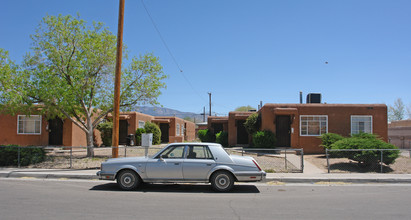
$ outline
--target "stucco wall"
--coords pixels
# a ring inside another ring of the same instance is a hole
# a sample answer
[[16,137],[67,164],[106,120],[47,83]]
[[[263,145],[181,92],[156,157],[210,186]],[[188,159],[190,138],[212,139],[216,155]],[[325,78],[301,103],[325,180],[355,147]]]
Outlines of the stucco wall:
[[291,147],[296,148],[303,148],[305,153],[323,153],[323,148],[319,146],[321,143],[319,136],[300,136],[300,115],[324,115],[328,116],[328,133],[336,133],[345,136],[349,136],[351,132],[351,115],[368,115],[372,116],[372,127],[373,133],[379,135],[384,141],[388,141],[387,124],[387,109],[386,105],[380,104],[371,105],[359,104],[266,104],[260,111],[262,119],[261,130],[267,129],[273,131],[275,134],[275,109],[288,108],[292,108],[296,109],[295,114],[291,115],[292,121],[291,126],[292,130],[291,137]]
[[41,134],[18,134],[18,115],[14,115],[14,116],[6,114],[0,114],[0,125],[1,129],[0,134],[0,145],[9,145],[32,146],[48,146],[48,132],[46,131],[47,121],[44,116],[42,117],[41,128]]

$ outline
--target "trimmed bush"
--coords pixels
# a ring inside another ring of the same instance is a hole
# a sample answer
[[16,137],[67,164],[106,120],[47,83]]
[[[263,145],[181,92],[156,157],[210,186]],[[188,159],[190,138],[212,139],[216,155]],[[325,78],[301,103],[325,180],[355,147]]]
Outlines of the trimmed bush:
[[216,142],[220,144],[224,147],[228,147],[228,132],[224,131],[222,131],[216,134]]
[[331,145],[340,140],[345,139],[341,135],[333,133],[325,133],[327,134],[322,134],[321,137],[322,144],[321,146],[327,149],[331,149]]
[[244,123],[244,126],[249,134],[251,135],[258,131],[259,129],[259,125],[258,121],[259,115],[256,113],[254,113],[249,116]]
[[[365,135],[360,135],[349,138],[345,138],[336,142],[331,145],[331,149],[393,149],[393,151],[383,151],[383,163],[387,165],[394,163],[395,159],[399,157],[399,152],[398,148],[377,138],[377,136],[373,135]],[[358,162],[366,166],[378,164],[381,160],[381,156],[380,151],[376,150],[377,151],[369,151],[333,152],[333,157],[342,157],[350,159]]]
[[210,131],[212,130],[206,129],[202,129],[204,130],[199,130],[198,132],[198,136],[202,143],[203,142],[215,142],[216,138],[216,136]]
[[136,130],[135,137],[136,141],[136,145],[139,146],[141,145],[141,138],[143,133],[146,133],[146,130],[143,128],[139,128]]
[[97,126],[97,128],[101,133],[101,138],[104,146],[112,146],[112,135],[113,123],[108,121],[101,123]]
[[263,130],[265,131],[258,131],[253,134],[253,141],[254,147],[259,148],[275,148],[276,140],[275,134],[272,132],[268,130]]
[[144,128],[146,132],[144,133],[153,133],[153,137],[152,144],[155,145],[161,144],[161,130],[160,130],[159,126],[154,123],[150,122],[146,122]]
[[[46,153],[44,149],[42,148],[30,148],[20,147],[20,165],[23,166],[27,166],[29,165],[43,162],[46,158]],[[0,166],[17,166],[18,164],[18,146],[8,146],[4,147],[0,147]]]

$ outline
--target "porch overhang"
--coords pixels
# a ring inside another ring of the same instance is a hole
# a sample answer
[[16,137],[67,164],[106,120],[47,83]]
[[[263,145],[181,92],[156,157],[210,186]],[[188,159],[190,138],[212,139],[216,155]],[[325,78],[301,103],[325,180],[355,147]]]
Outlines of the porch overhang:
[[298,113],[298,109],[296,108],[275,108],[272,110],[275,115],[297,115]]
[[170,123],[170,119],[153,119],[152,122],[157,123]]

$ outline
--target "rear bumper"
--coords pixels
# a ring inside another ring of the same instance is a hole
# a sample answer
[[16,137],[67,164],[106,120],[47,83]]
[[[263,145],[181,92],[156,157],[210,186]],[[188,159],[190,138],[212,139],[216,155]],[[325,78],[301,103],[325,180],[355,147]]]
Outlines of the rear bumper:
[[98,171],[96,174],[99,178],[101,180],[113,180],[115,179],[115,175],[110,173],[103,173],[102,171]]
[[239,172],[235,173],[235,175],[238,181],[241,182],[252,182],[265,181],[266,179],[266,172],[264,171],[260,171],[258,172]]

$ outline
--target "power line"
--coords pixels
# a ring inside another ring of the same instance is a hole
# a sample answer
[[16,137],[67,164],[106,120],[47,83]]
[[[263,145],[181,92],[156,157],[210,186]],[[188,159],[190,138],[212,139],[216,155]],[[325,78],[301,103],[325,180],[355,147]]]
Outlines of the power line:
[[190,86],[193,91],[204,101],[206,101],[195,89],[194,87],[188,79],[183,72],[182,68],[180,66],[175,57],[168,46],[165,40],[156,24],[144,2],[144,0],[141,0],[141,2],[152,24],[160,38],[163,44],[171,57],[173,61],[176,65],[179,70],[180,73]]

